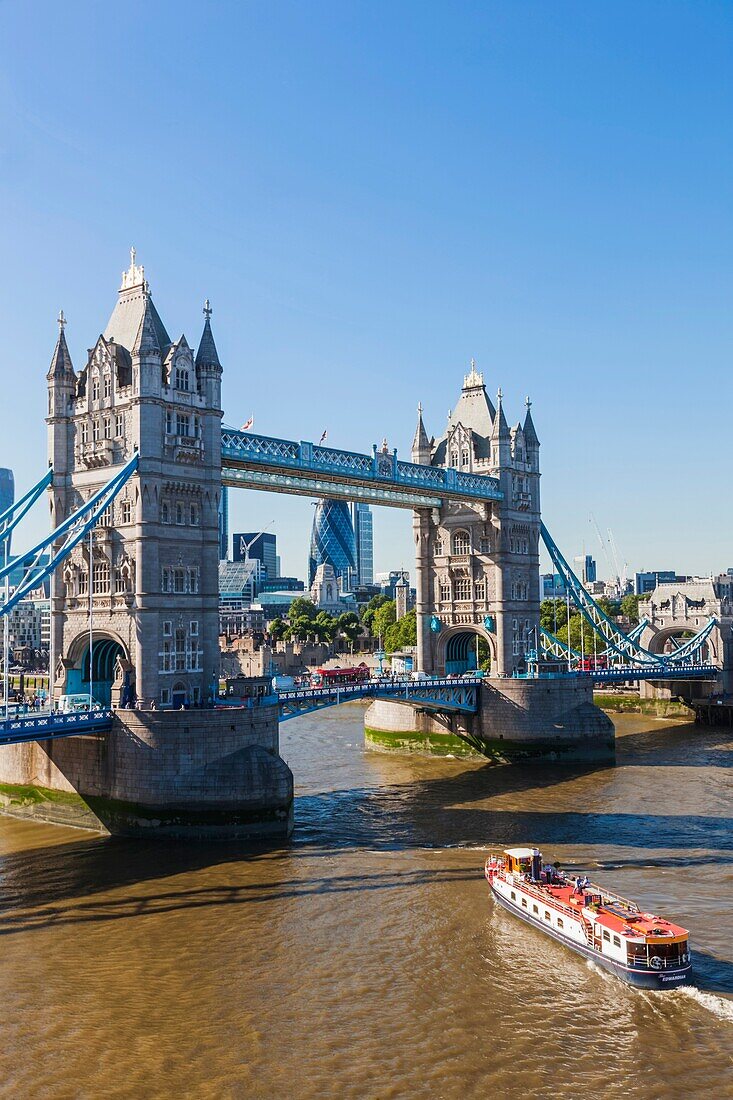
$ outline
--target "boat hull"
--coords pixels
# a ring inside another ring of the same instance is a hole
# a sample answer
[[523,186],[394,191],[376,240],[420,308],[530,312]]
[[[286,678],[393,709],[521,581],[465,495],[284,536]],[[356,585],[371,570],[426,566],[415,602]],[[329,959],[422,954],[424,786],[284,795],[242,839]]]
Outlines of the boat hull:
[[508,912],[580,955],[620,978],[628,984],[637,988],[664,990],[691,983],[691,964],[678,968],[663,971],[634,969],[626,967],[594,950],[570,940],[515,906],[494,889],[492,883],[491,892],[494,899]]

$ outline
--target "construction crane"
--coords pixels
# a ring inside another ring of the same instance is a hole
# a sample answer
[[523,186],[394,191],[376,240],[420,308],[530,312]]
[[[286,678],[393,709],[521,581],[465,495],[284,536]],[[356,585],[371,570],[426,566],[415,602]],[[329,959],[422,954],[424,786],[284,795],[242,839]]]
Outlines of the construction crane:
[[617,579],[619,595],[622,596],[626,587],[627,581],[627,576],[628,564],[625,560],[622,571],[619,566],[619,557],[615,540],[611,528],[608,529],[609,543],[612,551],[613,557],[615,563]]
[[251,548],[262,535],[266,533],[274,526],[275,520],[272,520],[265,528],[258,532],[255,536],[245,543],[244,539],[240,538],[240,553],[244,553],[243,562],[249,562],[250,560],[249,552]]
[[615,578],[617,585],[619,581],[618,572],[615,568],[611,560],[606,542],[603,537],[601,531],[593,513],[590,514],[590,521],[595,530],[608,567],[610,580]]

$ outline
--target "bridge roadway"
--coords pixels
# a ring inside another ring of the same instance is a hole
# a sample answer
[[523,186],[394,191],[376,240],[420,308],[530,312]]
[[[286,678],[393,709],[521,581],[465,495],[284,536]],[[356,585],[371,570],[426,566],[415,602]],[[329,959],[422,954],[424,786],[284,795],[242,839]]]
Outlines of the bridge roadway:
[[[478,691],[483,677],[464,676],[457,677],[434,677],[423,679],[373,679],[361,684],[300,688],[283,691],[266,697],[261,701],[278,704],[280,722],[357,699],[370,698],[385,698],[417,705],[424,709],[440,712],[476,713],[478,709]],[[79,711],[68,714],[47,711],[33,714],[16,715],[0,722],[0,745],[47,740],[79,734],[108,732],[115,712],[108,708],[98,708],[91,711]],[[596,684],[646,679],[655,681],[704,680],[715,679],[721,670],[711,665],[692,665],[661,672],[631,666],[606,669],[585,673],[554,673],[545,678],[564,678],[570,676],[590,676]],[[224,702],[223,706],[242,706]],[[533,678],[531,674],[526,674],[523,678]]]
[[[293,689],[265,697],[261,702],[278,704],[280,722],[285,720],[360,698],[388,698],[417,703],[423,708],[440,711],[476,713],[478,706],[478,688],[481,682],[479,677],[448,677],[422,680],[402,679],[397,680],[375,679],[362,684]],[[54,739],[79,734],[107,732],[111,727],[114,711],[109,708],[99,708],[92,711],[79,711],[67,714],[47,711],[33,714],[17,715],[0,721],[0,745]],[[222,703],[226,707],[243,705]]]

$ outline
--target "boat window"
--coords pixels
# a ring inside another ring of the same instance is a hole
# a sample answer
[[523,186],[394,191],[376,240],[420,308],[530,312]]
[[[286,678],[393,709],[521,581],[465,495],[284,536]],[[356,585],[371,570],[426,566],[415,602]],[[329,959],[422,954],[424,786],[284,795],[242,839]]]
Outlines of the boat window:
[[562,918],[558,918],[557,921],[557,927],[559,928],[563,928],[564,926],[564,922]]
[[603,930],[603,939],[607,941],[610,941],[610,934],[607,930]]
[[551,920],[551,916],[549,911],[545,910],[544,915],[545,920],[549,921]]
[[511,898],[512,900],[516,900],[516,895],[515,891],[511,891]]
[[538,906],[535,903],[533,906],[533,912],[538,914],[539,912]]
[[618,947],[621,947],[621,942],[620,937],[614,935],[613,940],[614,945]]
[[527,901],[524,897],[523,899],[522,897],[521,902],[522,907],[528,908],[527,907]]

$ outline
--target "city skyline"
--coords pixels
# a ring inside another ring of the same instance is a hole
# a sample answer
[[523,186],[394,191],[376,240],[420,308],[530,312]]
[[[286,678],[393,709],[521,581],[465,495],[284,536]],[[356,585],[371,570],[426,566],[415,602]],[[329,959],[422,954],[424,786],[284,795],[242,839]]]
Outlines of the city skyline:
[[[39,9],[9,8],[2,112],[4,151],[0,190],[7,213],[0,300],[5,385],[22,375],[22,417],[5,412],[5,465],[14,467],[18,492],[36,481],[45,463],[45,375],[56,338],[54,318],[64,308],[71,356],[80,363],[132,243],[137,246],[163,314],[182,318],[189,340],[199,331],[198,303],[210,297],[222,363],[225,419],[238,427],[253,413],[257,432],[316,442],[327,429],[329,444],[365,452],[385,438],[407,458],[417,402],[422,401],[428,434],[440,435],[472,356],[492,395],[502,386],[510,419],[515,421],[529,392],[542,449],[546,525],[569,555],[596,548],[588,516],[613,529],[630,571],[667,566],[703,576],[730,566],[731,521],[719,513],[717,475],[709,473],[707,443],[730,354],[731,240],[725,185],[731,156],[725,62],[733,37],[730,11],[623,5],[607,20],[576,4],[561,22],[551,12],[476,11],[457,21],[438,11],[423,21],[411,5],[382,13],[356,7],[334,19],[329,4],[308,15],[287,2],[265,18],[254,9],[225,8],[226,17],[201,25],[193,6],[161,4],[151,11],[133,3],[124,27],[104,8],[92,28],[81,6],[40,5],[47,33],[37,42],[31,24]],[[310,524],[308,503],[243,492],[230,494],[230,527],[256,530],[275,518],[285,573],[301,573]],[[204,143],[221,168],[214,179],[195,152],[170,188],[169,173],[141,170],[133,188],[119,176],[117,143],[144,155],[159,148],[161,132],[194,152]],[[413,546],[408,516],[375,508],[375,571],[411,565]],[[136,58],[125,97],[95,46],[101,36]],[[177,60],[195,36],[201,71],[194,90],[179,79]],[[86,81],[38,83],[32,74],[53,68],[59,55]],[[679,543],[679,513],[692,499],[703,518]],[[663,443],[665,434],[680,431],[685,446]],[[165,54],[151,45],[166,36]]]

